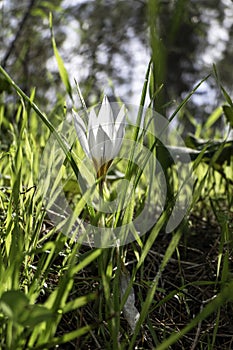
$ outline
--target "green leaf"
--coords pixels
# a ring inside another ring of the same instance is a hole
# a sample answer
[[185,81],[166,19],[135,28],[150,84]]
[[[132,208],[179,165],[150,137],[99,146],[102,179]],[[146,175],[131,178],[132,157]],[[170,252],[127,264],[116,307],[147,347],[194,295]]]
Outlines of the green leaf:
[[71,332],[67,333],[66,333],[60,337],[53,338],[51,341],[45,343],[41,343],[33,348],[36,350],[41,350],[49,348],[56,346],[56,347],[60,344],[62,344],[70,342],[75,339],[76,340],[80,337],[91,331],[94,327],[90,325],[88,325]]
[[11,88],[9,82],[5,79],[1,77],[0,78],[0,94],[5,91],[9,93],[11,90]]
[[223,111],[225,115],[225,116],[231,127],[232,129],[233,127],[233,107],[231,106],[224,105],[222,106],[223,110]]
[[215,109],[208,118],[205,124],[204,123],[204,128],[207,129],[209,128],[221,117],[222,113],[222,109],[223,108],[219,107]]
[[68,149],[66,144],[62,139],[60,135],[57,131],[55,127],[51,123],[47,117],[38,107],[20,88],[13,80],[4,69],[0,66],[0,72],[10,84],[24,100],[28,102],[30,106],[31,106],[42,121],[49,129],[50,131],[54,133],[55,137],[61,148],[66,155],[71,166],[78,180],[79,176],[79,171],[77,165]]
[[50,12],[49,22],[50,20],[50,27],[52,39],[52,43],[55,57],[57,61],[59,72],[60,76],[65,87],[67,92],[69,95],[72,101],[73,101],[71,84],[70,83],[68,74],[63,61],[59,53],[57,48],[56,43],[53,32],[52,23],[52,15]]
[[169,119],[169,123],[170,122],[174,119],[177,114],[186,104],[190,99],[191,97],[197,90],[210,76],[210,74],[208,75],[199,82],[189,94],[188,92],[188,94],[176,109],[173,113]]
[[95,293],[90,293],[90,294],[80,297],[76,298],[76,299],[69,302],[65,305],[63,309],[63,313],[65,313],[69,312],[73,310],[75,310],[85,305],[89,302],[95,300],[97,298],[97,294]]
[[21,314],[25,311],[25,309],[29,304],[29,300],[26,295],[22,292],[18,290],[9,290],[11,291],[4,292],[0,300],[0,307],[5,315],[17,323],[19,319]]
[[222,85],[221,88],[223,94],[225,98],[227,103],[233,108],[233,103],[231,98],[224,88],[223,87]]
[[32,328],[39,324],[39,323],[51,320],[53,319],[54,315],[50,310],[43,306],[39,305],[29,305],[26,310],[22,313],[21,317],[19,317],[19,323],[25,326]]
[[45,10],[37,8],[36,8],[31,11],[31,15],[35,17],[40,17],[44,19],[47,18],[47,14]]
[[43,306],[39,305],[30,305],[27,297],[22,291],[18,290],[12,290],[5,292],[0,300],[0,308],[5,315],[14,322],[20,324],[24,326],[33,327],[42,322],[47,321],[53,318],[53,313],[49,310]]
[[88,252],[88,253],[85,257],[78,265],[73,267],[70,271],[70,275],[72,276],[80,271],[90,264],[91,262],[95,260],[101,255],[103,250],[101,249],[95,249],[94,251]]
[[154,298],[154,295],[156,291],[159,280],[160,277],[162,272],[165,268],[169,261],[172,255],[179,243],[182,234],[182,230],[178,230],[174,235],[167,249],[163,258],[163,260],[159,268],[159,270],[147,294],[147,295],[146,299],[142,306],[139,319],[137,323],[130,343],[129,350],[132,350],[134,346],[136,339],[141,327],[147,316],[152,303]]
[[55,11],[62,11],[62,8],[60,6],[55,3],[57,2],[53,3],[50,1],[42,1],[40,4],[40,6],[42,6],[46,8],[46,9],[50,9],[52,12],[52,10]]

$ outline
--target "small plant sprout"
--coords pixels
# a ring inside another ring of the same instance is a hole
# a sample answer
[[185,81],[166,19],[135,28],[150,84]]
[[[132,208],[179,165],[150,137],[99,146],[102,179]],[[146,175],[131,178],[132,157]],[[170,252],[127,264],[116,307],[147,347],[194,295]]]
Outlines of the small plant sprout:
[[104,180],[108,170],[112,162],[117,156],[121,148],[122,142],[125,132],[125,105],[122,106],[115,120],[114,117],[113,112],[106,95],[103,99],[99,112],[97,117],[94,109],[90,110],[87,128],[81,117],[77,113],[73,111],[75,128],[81,145],[86,154],[92,161],[96,170],[97,178],[102,178]]

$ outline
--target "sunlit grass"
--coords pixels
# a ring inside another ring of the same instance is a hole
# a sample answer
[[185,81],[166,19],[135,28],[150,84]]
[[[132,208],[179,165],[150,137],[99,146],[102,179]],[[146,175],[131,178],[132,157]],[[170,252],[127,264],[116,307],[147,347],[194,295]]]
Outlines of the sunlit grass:
[[[165,233],[166,224],[179,191],[175,166],[168,163],[166,171],[171,195],[164,210],[155,224],[146,234],[140,237],[135,233],[135,241],[121,247],[111,248],[91,248],[60,232],[47,215],[41,195],[37,190],[41,155],[49,137],[49,130],[53,133],[66,159],[62,173],[58,177],[73,171],[73,180],[64,184],[67,197],[76,201],[75,208],[79,216],[98,225],[100,218],[99,214],[86,205],[77,185],[78,163],[52,124],[33,101],[34,91],[31,97],[25,95],[15,83],[1,70],[20,97],[15,108],[15,118],[10,118],[2,104],[0,122],[2,140],[0,151],[0,247],[0,343],[2,349],[43,349],[56,348],[143,349],[147,348],[166,349],[184,349],[188,348],[213,349],[221,348],[221,341],[227,342],[219,333],[224,331],[224,314],[228,323],[232,313],[232,286],[231,265],[233,224],[232,219],[233,200],[232,195],[232,152],[223,163],[220,157],[225,155],[227,147],[223,140],[216,146],[210,142],[197,149],[198,153],[193,152],[192,173],[194,180],[192,200],[187,208],[187,215],[173,232]],[[107,225],[127,223],[140,212],[146,192],[144,176],[133,163],[116,161],[110,169],[109,180],[110,195],[115,196],[113,182],[126,170],[127,177],[134,179],[133,183],[137,190],[134,200],[124,211],[105,218]],[[141,315],[132,332],[124,308],[128,297],[135,295],[135,306]],[[203,130],[198,129],[195,136],[208,139],[209,129],[220,116],[215,111],[205,123]],[[158,156],[157,140],[149,135],[147,142],[152,152]],[[172,115],[172,120],[191,98],[194,89]],[[148,90],[148,79],[143,89],[141,102],[144,106]],[[135,141],[143,142],[136,128],[132,134]],[[121,285],[123,279],[129,286],[123,289]]]

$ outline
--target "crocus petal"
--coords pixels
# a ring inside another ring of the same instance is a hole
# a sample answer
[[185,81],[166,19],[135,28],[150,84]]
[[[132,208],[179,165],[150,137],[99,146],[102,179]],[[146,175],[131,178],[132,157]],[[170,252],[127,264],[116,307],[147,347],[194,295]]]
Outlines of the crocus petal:
[[106,96],[105,95],[99,111],[98,117],[98,121],[101,126],[110,139],[113,137],[114,123],[113,111],[112,110],[109,102]]
[[104,164],[108,162],[113,159],[112,155],[113,151],[112,146],[112,140],[110,140],[107,134],[106,134],[101,126],[99,126],[96,139],[94,141],[91,137],[93,134],[91,130],[89,141],[89,146],[92,157],[95,161],[94,162],[95,166],[98,165],[98,169],[97,170]]
[[103,160],[104,152],[104,138],[103,131],[100,136],[99,133],[99,127],[95,136],[94,134],[94,130],[92,129],[89,130],[89,136],[88,140],[90,152],[95,165],[98,168],[95,170],[98,170],[102,164]]
[[125,132],[125,106],[123,105],[117,116],[115,124],[114,133],[113,146],[114,154],[114,158],[117,156],[120,150]]
[[123,139],[121,138],[117,138],[113,140],[113,158],[116,158],[118,155],[121,148]]
[[114,147],[113,145],[114,152],[114,156],[117,156],[120,150],[122,141],[124,136],[125,130],[125,106],[123,105],[117,116],[114,129],[114,136],[113,141]]
[[78,114],[74,111],[72,111],[76,132],[80,143],[85,153],[89,156],[89,149],[86,134],[86,127],[83,121]]
[[115,128],[115,135],[114,140],[117,140],[114,142],[118,144],[117,145],[121,144],[120,145],[119,147],[117,147],[119,153],[120,147],[124,137],[125,131],[125,120],[124,122],[122,121],[121,123],[116,125]]
[[100,124],[97,135],[96,144],[100,145],[102,150],[101,159],[102,157],[103,162],[108,162],[112,157],[112,141],[108,136],[103,129],[101,125]]
[[125,128],[125,118],[126,114],[125,107],[123,104],[117,116],[115,123],[115,130],[118,131],[121,126]]
[[[113,159],[113,143],[112,139],[110,139],[103,129],[102,126],[100,126],[98,131],[97,138],[97,143],[103,144],[102,145],[103,149],[102,156],[102,160],[105,164],[106,163]],[[101,141],[102,139],[102,143]]]
[[89,130],[88,139],[88,143],[90,152],[93,157],[93,153],[97,143],[96,142],[96,138],[97,134],[95,137],[94,130],[92,129]]
[[91,109],[91,110],[89,114],[88,132],[88,136],[91,129],[92,130],[94,137],[95,138],[96,138],[99,125],[99,122],[94,109]]
[[126,125],[122,124],[121,125],[117,131],[115,129],[115,139],[123,139],[125,132],[125,126]]

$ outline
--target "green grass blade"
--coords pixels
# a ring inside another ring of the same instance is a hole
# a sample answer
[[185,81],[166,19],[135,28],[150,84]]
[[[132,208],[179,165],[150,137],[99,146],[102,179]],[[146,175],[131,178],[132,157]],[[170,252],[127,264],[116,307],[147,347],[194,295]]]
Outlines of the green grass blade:
[[204,320],[219,308],[225,304],[227,302],[232,301],[232,295],[233,281],[231,281],[217,296],[217,297],[208,304],[206,306],[193,320],[178,333],[174,333],[166,340],[160,345],[157,346],[156,350],[167,350],[171,345],[175,343],[181,338],[195,327],[199,322]]
[[194,88],[185,98],[176,109],[172,114],[170,118],[169,117],[169,122],[171,122],[175,117],[180,110],[184,107],[191,97],[203,83],[204,82],[210,77],[210,74],[208,75],[199,82]]
[[45,114],[41,112],[41,111],[36,104],[32,101],[30,97],[28,97],[12,79],[2,67],[0,65],[0,72],[5,78],[9,83],[17,92],[24,100],[28,102],[30,106],[31,106],[42,121],[49,129],[52,133],[53,132],[60,146],[64,152],[67,158],[73,169],[77,179],[79,178],[79,171],[75,161],[72,156],[71,153],[67,147],[66,143],[64,142],[63,141],[61,137],[54,127]]
[[60,75],[60,76],[65,87],[67,92],[69,95],[72,101],[73,101],[72,90],[71,84],[70,83],[68,74],[61,56],[60,55],[58,51],[54,35],[53,30],[52,15],[51,11],[50,14],[49,19],[51,35],[52,39],[52,44],[54,52],[55,57],[57,62]]
[[139,319],[137,323],[130,343],[129,350],[133,350],[137,336],[140,330],[141,326],[148,315],[149,310],[151,305],[153,301],[154,295],[157,288],[158,282],[164,269],[169,261],[174,251],[177,247],[182,234],[182,230],[178,230],[174,235],[166,251],[158,272],[147,295],[146,299],[142,307],[142,308]]

